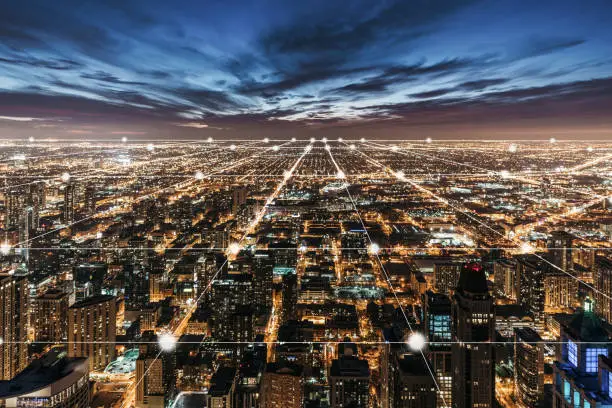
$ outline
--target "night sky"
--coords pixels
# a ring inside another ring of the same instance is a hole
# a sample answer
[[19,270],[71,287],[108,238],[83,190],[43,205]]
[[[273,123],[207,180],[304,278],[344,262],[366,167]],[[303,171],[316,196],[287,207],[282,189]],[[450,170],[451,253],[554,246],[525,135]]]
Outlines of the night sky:
[[159,1],[99,0],[30,0],[5,2],[0,13],[0,138],[42,137],[65,138],[149,138],[204,137],[229,138],[334,136],[381,138],[523,138],[612,139],[612,1],[508,0],[473,1],[445,0],[362,1],[358,0]]

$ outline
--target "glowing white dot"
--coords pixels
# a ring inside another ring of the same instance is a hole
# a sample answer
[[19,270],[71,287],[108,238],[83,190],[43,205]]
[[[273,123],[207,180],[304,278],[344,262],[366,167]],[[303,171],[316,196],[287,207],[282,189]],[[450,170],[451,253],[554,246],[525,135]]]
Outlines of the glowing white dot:
[[377,255],[379,253],[380,249],[379,245],[376,243],[371,243],[368,249],[368,252],[373,255]]
[[391,148],[392,151],[398,151],[399,149],[399,147],[395,145],[394,144]]
[[315,138],[310,138],[310,143],[313,143],[317,140]]
[[352,144],[348,147],[352,150],[355,150],[356,149],[356,145],[354,144]]
[[291,172],[287,170],[286,169],[283,173],[283,176],[285,180],[288,180],[291,176]]
[[508,148],[508,151],[512,153],[514,153],[518,150],[518,146],[515,144],[510,144]]
[[279,151],[280,149],[280,147],[278,145],[274,145],[276,146],[273,146],[272,150],[275,151]]
[[269,143],[269,137],[268,139],[267,137],[263,139],[264,144],[265,143]]
[[36,140],[35,139],[33,136],[30,136],[28,139],[29,142],[32,143]]
[[5,242],[0,245],[0,253],[3,255],[7,255],[9,254],[11,249],[11,245],[6,242]]
[[589,152],[592,152],[594,150],[592,146],[589,146],[589,148],[588,146],[586,150]]
[[330,146],[326,144],[325,146],[325,150],[330,151],[331,149],[331,147]]
[[554,138],[550,138],[549,141],[551,144],[557,143],[555,142],[557,141],[556,138],[552,137]]
[[213,138],[212,137],[208,137],[207,140],[208,143],[212,143],[213,142]]
[[294,137],[292,137],[291,140],[291,142],[296,142],[297,139]]
[[305,253],[307,250],[308,249],[306,245],[302,245],[299,247],[299,251],[303,253]]
[[230,150],[232,150],[232,151],[236,150],[236,146],[237,145],[233,144],[229,146]]
[[97,232],[96,237],[96,239],[101,239],[103,237],[103,233],[101,232]]
[[337,172],[336,177],[339,179],[345,179],[346,177],[345,173],[341,170]]
[[173,351],[176,347],[177,340],[175,336],[170,333],[164,333],[160,335],[158,339],[158,343],[160,347],[163,351],[168,352]]
[[195,175],[193,176],[198,180],[203,180],[204,178],[204,174],[200,171],[196,171]]
[[360,141],[361,143],[365,143],[366,141],[366,139],[365,138],[361,138]]
[[67,182],[69,181],[71,177],[69,173],[66,172],[61,175],[61,179],[63,182]]
[[500,176],[505,179],[509,178],[510,176],[510,172],[507,170],[503,170],[500,172]]
[[397,171],[396,173],[395,171],[395,176],[399,179],[403,179],[405,175],[406,174],[402,171]]
[[154,146],[153,144],[148,144],[147,146],[147,150],[151,152],[152,151],[153,151],[155,147]]
[[424,336],[420,333],[415,332],[409,336],[407,343],[411,350],[416,351],[420,351],[424,348],[426,341]]
[[241,247],[239,243],[235,242],[233,244],[232,242],[228,248],[230,254],[234,255],[238,255],[240,253],[241,249]]
[[343,142],[343,138],[341,137],[340,137],[336,140],[339,142]]
[[324,137],[320,140],[324,143],[327,143],[328,139],[325,137]]
[[524,242],[521,244],[521,248],[520,248],[522,253],[530,253],[534,251],[534,247],[529,243],[528,242]]
[[429,144],[430,143],[432,143],[432,138],[429,137],[425,139],[425,142]]
[[121,138],[121,142],[124,143],[126,143],[128,139],[127,140],[127,136],[126,138],[125,136]]

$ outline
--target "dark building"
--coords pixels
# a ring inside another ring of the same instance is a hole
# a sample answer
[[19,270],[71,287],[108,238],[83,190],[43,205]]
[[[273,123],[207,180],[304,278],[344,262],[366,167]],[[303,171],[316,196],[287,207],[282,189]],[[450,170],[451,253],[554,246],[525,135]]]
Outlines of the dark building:
[[565,231],[554,231],[548,239],[547,243],[549,258],[550,262],[564,271],[569,272],[573,270],[572,248],[573,236]]
[[517,397],[525,407],[535,407],[542,403],[544,395],[544,346],[541,338],[536,331],[530,328],[522,328],[514,330],[514,370],[515,392]]
[[546,271],[550,268],[541,258],[535,255],[522,255],[517,258],[517,301],[533,318],[537,328],[543,328],[545,319],[544,315],[545,305],[545,289],[544,284]]
[[393,383],[395,388],[393,394],[392,408],[430,408],[451,406],[449,401],[443,402],[437,405],[436,385],[421,354],[404,354],[403,356],[396,358],[395,363],[398,369],[394,370],[395,376]]
[[605,257],[596,257],[595,263],[594,280],[594,284],[595,312],[604,320],[612,323],[612,301],[611,297],[612,293],[612,260]]
[[63,203],[62,222],[68,225],[72,224],[75,220],[75,185],[72,183],[67,183],[64,187],[64,198]]
[[478,264],[466,264],[462,269],[458,285],[454,294],[452,307],[453,323],[452,363],[453,371],[453,406],[457,408],[493,408],[495,399],[495,364],[494,347],[490,342],[495,341],[495,316],[493,299],[488,290],[486,275],[482,266]]
[[355,356],[350,352],[351,348],[346,348],[348,354],[340,356],[338,359],[333,360],[331,366],[329,374],[330,394],[330,403],[332,408],[357,407],[367,407],[369,402],[369,392],[370,372],[368,362]]
[[273,298],[273,274],[274,262],[269,252],[269,251],[258,250],[254,255],[253,264],[253,271],[254,273],[253,286],[255,306],[261,311],[267,311],[272,308]]
[[452,331],[452,310],[450,298],[444,294],[427,291],[424,296],[423,307],[424,305],[424,320],[428,342],[427,355],[432,365],[440,391],[437,394],[437,406],[442,407],[446,405],[452,406],[452,355],[451,351]]
[[434,287],[439,293],[450,294],[455,289],[460,273],[462,267],[462,263],[452,262],[438,262],[434,264]]

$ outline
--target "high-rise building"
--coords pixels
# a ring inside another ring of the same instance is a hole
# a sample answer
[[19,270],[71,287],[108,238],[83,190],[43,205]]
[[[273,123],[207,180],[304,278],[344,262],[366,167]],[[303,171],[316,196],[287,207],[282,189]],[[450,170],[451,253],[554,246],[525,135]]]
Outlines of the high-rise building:
[[73,223],[75,219],[75,185],[72,183],[67,183],[64,187],[64,193],[63,208],[62,219],[63,223],[69,225]]
[[91,185],[87,185],[85,189],[84,196],[84,209],[86,215],[91,216],[95,214],[96,212],[97,201],[96,198],[96,190],[95,186]]
[[273,296],[273,274],[274,262],[268,251],[263,251],[259,250],[254,254],[253,267],[254,274],[253,285],[255,306],[260,310],[269,310],[272,308]]
[[68,317],[68,356],[73,357],[89,357],[90,370],[102,370],[115,358],[116,322],[116,298],[109,295],[99,295],[75,303],[69,308]]
[[245,274],[240,274],[214,280],[211,289],[211,302],[213,313],[213,338],[218,339],[233,340],[232,333],[239,331],[231,323],[236,320],[231,317],[245,306],[251,305],[253,301],[253,287],[252,276]]
[[494,408],[495,394],[495,363],[494,350],[492,342],[495,338],[495,316],[493,299],[489,292],[485,272],[480,264],[466,264],[462,269],[457,288],[453,296],[453,302],[452,307],[453,321],[452,365],[454,374],[453,389],[453,406],[457,408]]
[[594,280],[594,285],[595,311],[604,320],[612,323],[612,299],[609,298],[612,293],[612,261],[610,258],[602,257],[596,257],[595,263]]
[[237,214],[239,208],[246,203],[247,195],[247,191],[246,187],[242,186],[238,186],[233,189],[232,196],[232,214]]
[[237,370],[233,367],[225,367],[221,366],[213,375],[210,382],[211,384],[208,390],[206,405],[207,408],[229,408],[233,406],[234,397],[236,385],[236,376]]
[[545,305],[545,295],[544,280],[546,272],[550,267],[540,257],[533,255],[522,255],[517,258],[517,302],[532,316],[537,327],[542,329],[545,319],[544,315]]
[[90,408],[89,366],[87,358],[67,358],[62,349],[53,349],[33,362],[12,380],[0,382],[0,404],[5,408],[39,407],[52,408]]
[[517,397],[525,407],[535,407],[543,401],[544,393],[544,346],[541,338],[536,331],[530,328],[522,328],[514,330],[514,378],[515,392]]
[[516,282],[517,270],[516,260],[512,259],[502,259],[494,263],[495,287],[505,297],[512,300],[517,300],[517,294],[516,292],[517,286]]
[[572,248],[572,244],[574,237],[570,234],[564,231],[554,231],[548,239],[547,244],[550,262],[564,271],[569,272],[573,270]]
[[69,294],[59,290],[52,289],[35,298],[33,307],[34,315],[32,320],[35,340],[39,342],[51,342],[53,343],[66,341],[68,333],[66,323],[68,320]]
[[437,292],[448,294],[452,293],[456,286],[462,266],[459,262],[442,262],[434,264],[434,287]]
[[578,292],[578,282],[575,277],[553,268],[546,268],[543,285],[545,294],[545,307],[549,309],[567,309],[575,306]]
[[302,366],[297,364],[272,362],[267,364],[265,371],[262,378],[261,397],[261,408],[302,408],[304,398],[303,391],[303,378],[302,374],[303,370]]
[[444,402],[437,403],[436,387],[433,379],[426,364],[428,364],[420,353],[416,354],[405,354],[396,358],[394,363],[397,368],[394,372],[396,377],[393,382],[395,389],[393,393],[393,401],[390,406],[393,408],[450,407],[451,403],[447,400]]
[[5,228],[7,229],[15,227],[18,227],[20,218],[24,208],[25,208],[27,201],[26,197],[26,192],[17,188],[8,190],[5,195],[5,206],[6,210],[5,219]]
[[609,357],[612,350],[612,333],[594,313],[592,301],[587,298],[583,309],[574,314],[570,321],[561,325],[560,346],[558,350],[557,360],[553,367],[553,408],[591,408],[612,406],[612,395],[610,395],[610,362]]
[[135,391],[135,400],[136,408],[161,408],[165,407],[169,396],[175,392],[174,384],[175,380],[174,372],[175,366],[175,356],[174,352],[164,352],[160,353],[158,338],[151,330],[143,333],[139,347],[139,353],[136,363],[136,375],[137,383]]
[[450,298],[444,294],[427,291],[424,296],[423,304],[424,308],[424,320],[428,342],[427,355],[432,364],[432,368],[436,376],[436,380],[439,387],[439,392],[437,392],[437,407],[452,406],[452,355],[451,351],[452,331],[452,310]]
[[369,393],[370,371],[367,360],[363,360],[351,354],[352,348],[346,346],[345,351],[347,353],[332,361],[329,374],[330,394],[330,404],[332,408],[354,407],[367,407],[369,402]]
[[0,278],[0,337],[2,341],[0,344],[0,380],[9,380],[13,378],[27,366],[28,355],[27,354],[27,333],[28,311],[28,283],[26,277],[6,276]]

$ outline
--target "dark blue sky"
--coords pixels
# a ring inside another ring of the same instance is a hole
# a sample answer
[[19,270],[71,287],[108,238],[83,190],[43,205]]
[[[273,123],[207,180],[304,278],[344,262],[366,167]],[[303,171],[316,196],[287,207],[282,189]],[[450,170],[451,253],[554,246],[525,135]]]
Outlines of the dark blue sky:
[[31,0],[5,4],[0,15],[0,137],[133,134],[160,137],[182,135],[193,137],[255,137],[261,134],[296,136],[309,133],[389,137],[462,136],[518,137],[528,135],[587,135],[601,138],[612,137],[612,1],[509,0],[475,1],[450,0],[352,1],[230,0],[223,1]]

